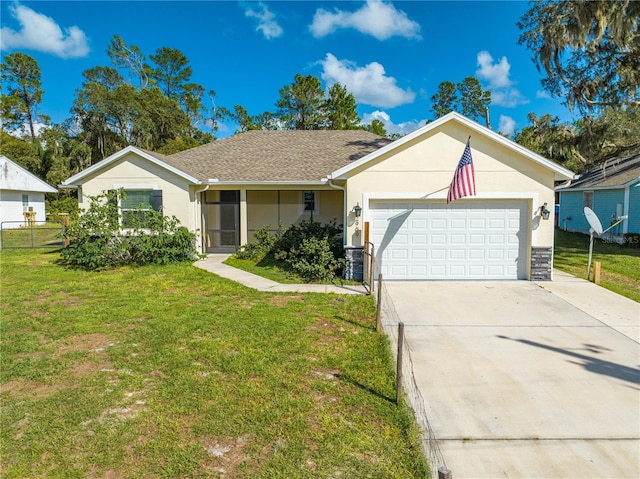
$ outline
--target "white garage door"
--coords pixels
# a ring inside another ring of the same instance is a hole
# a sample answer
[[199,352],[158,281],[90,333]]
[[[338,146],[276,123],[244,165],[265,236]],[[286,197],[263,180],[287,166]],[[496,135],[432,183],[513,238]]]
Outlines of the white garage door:
[[525,279],[528,247],[528,210],[526,201],[484,200],[457,201],[448,205],[443,201],[375,201],[370,203],[370,238],[376,249],[376,270],[382,272],[384,279],[407,279],[411,280],[428,279]]

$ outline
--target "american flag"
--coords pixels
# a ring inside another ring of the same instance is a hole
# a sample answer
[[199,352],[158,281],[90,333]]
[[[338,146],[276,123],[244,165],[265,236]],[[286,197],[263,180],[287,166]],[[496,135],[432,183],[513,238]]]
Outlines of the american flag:
[[470,196],[476,196],[474,168],[473,165],[469,139],[465,149],[457,167],[447,195],[447,203],[449,203],[463,197]]

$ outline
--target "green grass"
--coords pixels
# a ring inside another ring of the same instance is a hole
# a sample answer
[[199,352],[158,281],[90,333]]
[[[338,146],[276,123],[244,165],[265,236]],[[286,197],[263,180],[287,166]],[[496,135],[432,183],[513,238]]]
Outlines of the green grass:
[[48,223],[48,224],[39,225],[32,227],[22,227],[6,229],[0,230],[1,248],[29,248],[33,247],[40,248],[56,249],[61,247],[62,241],[62,226],[56,223]]
[[[593,262],[597,261],[601,262],[601,280],[600,285],[619,294],[640,302],[640,249],[623,246],[596,238],[594,242],[593,255]],[[555,236],[554,267],[578,277],[587,279],[587,271],[589,244],[589,236],[577,233],[570,233],[556,229]]]
[[0,368],[1,430],[0,475],[4,478],[44,477],[251,478],[419,478],[428,474],[419,450],[415,425],[406,406],[394,404],[393,365],[386,338],[374,332],[374,307],[369,297],[314,294],[259,293],[186,264],[89,272],[65,269],[57,264],[59,254],[28,250],[3,250],[0,254],[1,331],[2,349]]
[[[302,284],[308,281],[293,272],[282,267],[282,263],[277,262],[276,260],[268,256],[257,261],[250,259],[240,259],[234,256],[230,256],[224,263],[228,265],[283,284]],[[361,282],[336,278],[330,284],[347,284],[351,285],[362,284]]]

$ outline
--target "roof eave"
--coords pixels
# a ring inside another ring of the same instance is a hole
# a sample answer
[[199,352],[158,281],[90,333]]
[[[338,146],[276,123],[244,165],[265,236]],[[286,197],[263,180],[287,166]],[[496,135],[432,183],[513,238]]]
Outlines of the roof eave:
[[636,183],[640,181],[640,176],[625,183],[617,184],[616,185],[592,186],[587,185],[585,186],[570,186],[572,185],[556,187],[556,191],[564,191],[562,190],[571,191],[583,191],[617,189],[623,189],[631,186]]
[[244,186],[276,186],[280,185],[287,186],[320,186],[325,185],[329,182],[326,178],[321,180],[295,181],[230,181],[210,180],[201,183],[212,186],[220,185],[227,186],[235,186],[239,187]]

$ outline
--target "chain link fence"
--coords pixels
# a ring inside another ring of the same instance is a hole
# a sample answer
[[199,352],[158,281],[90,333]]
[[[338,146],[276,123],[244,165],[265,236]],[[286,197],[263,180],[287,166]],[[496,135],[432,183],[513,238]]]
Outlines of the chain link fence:
[[421,430],[421,446],[423,454],[430,463],[432,474],[438,471],[438,477],[447,479],[452,477],[438,443],[428,418],[423,397],[416,383],[410,345],[404,336],[404,325],[397,313],[392,300],[382,278],[379,274],[377,284],[377,295],[378,325],[389,338],[397,365],[397,376],[400,380],[397,386],[399,395],[401,389],[405,399],[414,412],[418,424]]
[[63,221],[30,221],[26,222],[16,221],[4,221],[0,223],[0,248],[4,249],[13,248],[60,248],[64,247],[64,228]]

